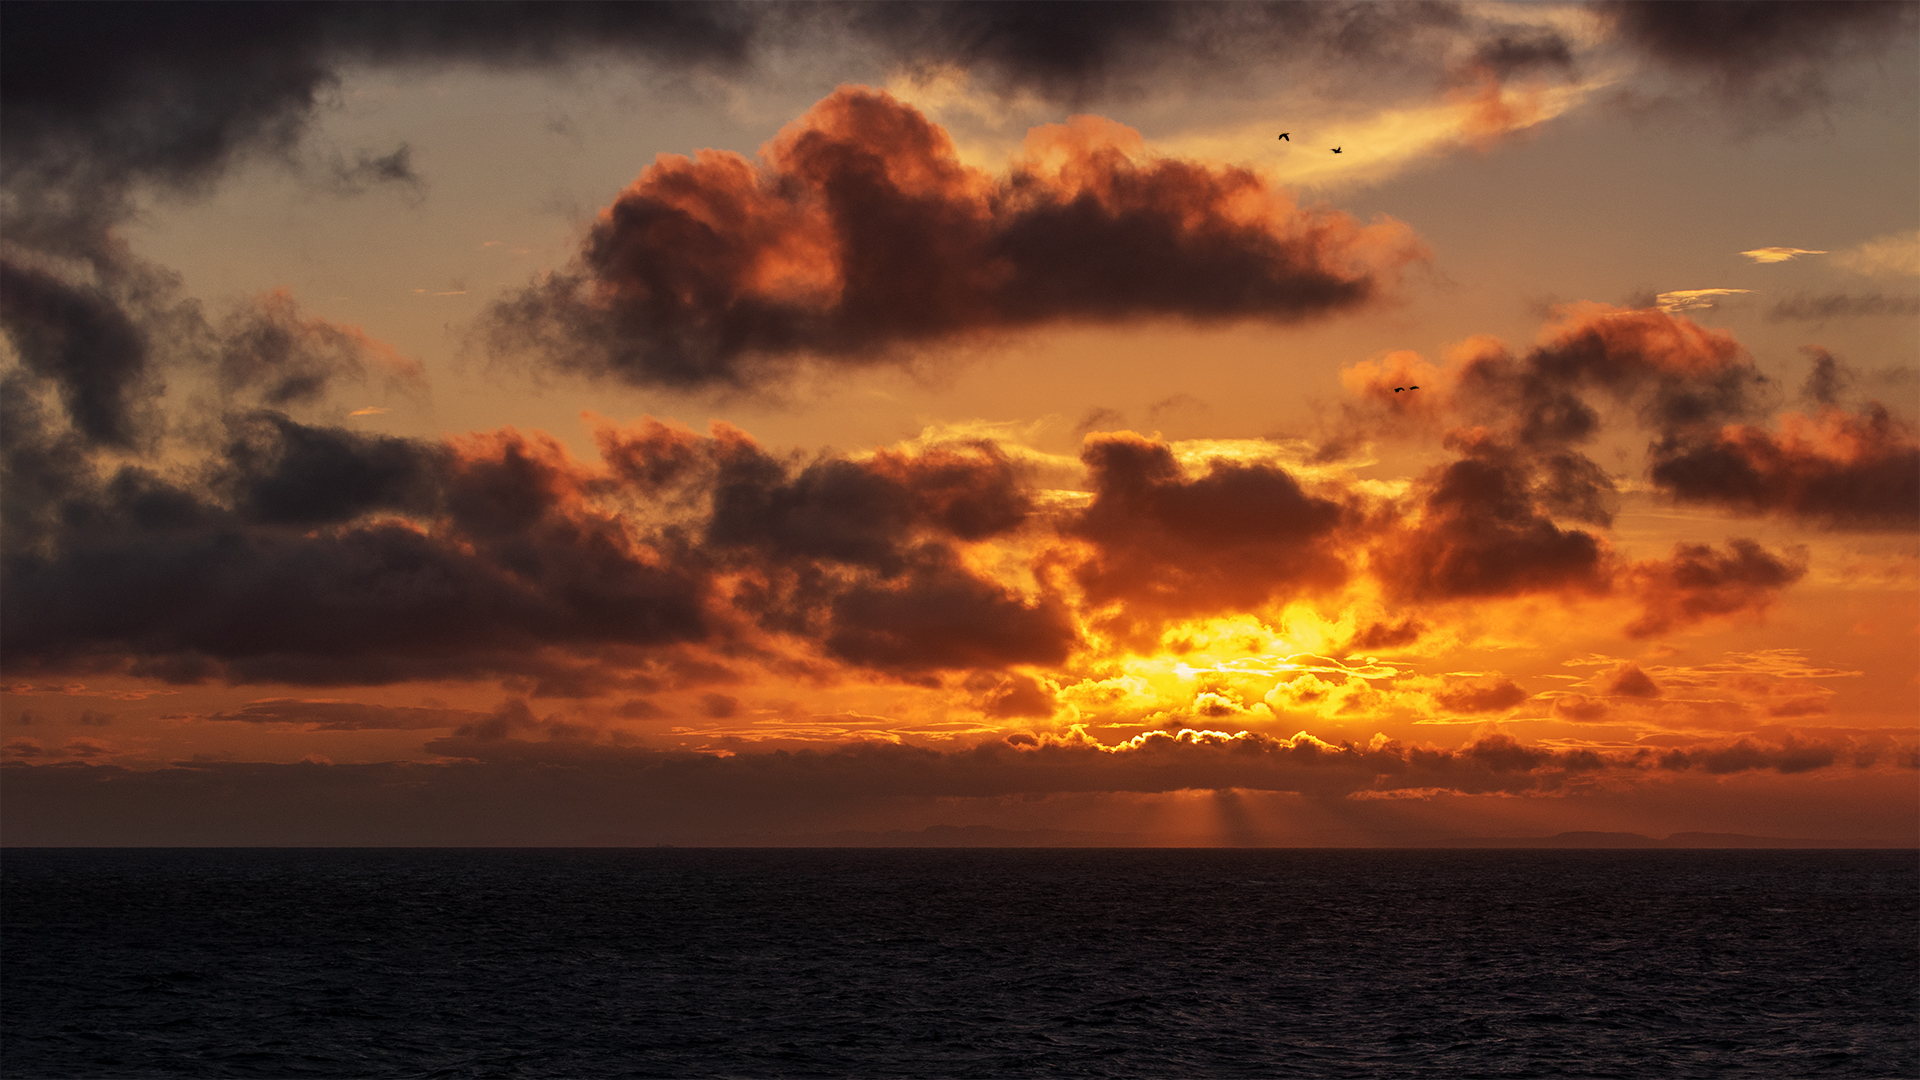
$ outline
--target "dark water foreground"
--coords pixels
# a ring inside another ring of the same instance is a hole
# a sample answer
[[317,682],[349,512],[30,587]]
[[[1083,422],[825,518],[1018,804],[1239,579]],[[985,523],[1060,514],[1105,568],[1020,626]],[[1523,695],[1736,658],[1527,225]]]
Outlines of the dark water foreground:
[[1920,859],[1900,851],[408,850],[12,850],[0,855],[0,1076],[31,1077],[964,1076],[1316,1076],[1912,1077],[1920,1074]]

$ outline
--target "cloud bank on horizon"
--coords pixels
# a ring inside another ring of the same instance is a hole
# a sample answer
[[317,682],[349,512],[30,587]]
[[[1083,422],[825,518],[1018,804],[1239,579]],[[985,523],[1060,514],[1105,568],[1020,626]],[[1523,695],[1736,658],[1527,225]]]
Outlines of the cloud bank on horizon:
[[[11,700],[8,797],[68,806],[71,762],[145,806],[153,765],[103,712],[83,739],[47,734],[45,700],[122,693],[214,695],[140,716],[164,730],[345,738],[405,733],[451,784],[521,784],[530,767],[600,770],[667,803],[801,805],[838,793],[980,800],[1236,788],[1347,802],[1686,789],[1710,802],[1712,777],[1912,776],[1920,751],[1885,704],[1836,715],[1831,681],[1865,677],[1806,660],[1811,641],[1666,664],[1688,638],[1754,633],[1871,544],[1906,552],[1920,518],[1920,433],[1883,378],[1811,345],[1797,399],[1729,332],[1693,320],[1746,288],[1671,290],[1650,304],[1558,303],[1529,348],[1481,335],[1432,360],[1412,350],[1341,360],[1344,394],[1304,437],[1179,440],[1098,419],[1073,454],[964,424],[861,450],[771,448],[732,423],[586,417],[595,455],[517,426],[435,438],[348,428],[388,412],[365,399],[427,401],[429,371],[363,328],[326,319],[271,282],[250,300],[212,306],[122,236],[146,196],[201,197],[247,159],[280,156],[338,199],[380,185],[432,198],[406,147],[323,162],[302,149],[305,131],[350,69],[441,64],[542,71],[607,56],[744,81],[786,56],[860,41],[901,71],[959,69],[988,94],[1068,108],[1162,80],[1209,87],[1265,49],[1313,83],[1378,72],[1373,101],[1493,101],[1592,76],[1627,108],[1680,99],[1718,115],[1776,124],[1836,106],[1842,69],[1914,38],[1913,4],[1605,4],[1513,10],[1470,5],[419,5],[127,8],[84,21],[51,4],[4,8],[0,422],[0,642]],[[491,300],[467,333],[515,371],[712,399],[783,393],[798,377],[904,368],[1037,342],[1061,327],[1325,327],[1396,312],[1440,256],[1414,226],[1306,201],[1256,166],[1152,149],[1134,128],[1088,113],[1032,128],[1003,168],[972,164],[938,117],[884,90],[842,84],[749,157],[725,149],[661,155],[601,209],[570,260]],[[1901,281],[1900,232],[1846,251],[1762,246],[1733,254],[1779,274],[1814,261]],[[1774,322],[1914,317],[1906,296],[1802,293],[1773,303]],[[1501,669],[1500,655],[1564,623],[1555,667]],[[1660,532],[1620,528],[1627,500],[1670,516]],[[162,768],[190,787],[252,765]],[[1488,113],[1490,139],[1532,123]]]

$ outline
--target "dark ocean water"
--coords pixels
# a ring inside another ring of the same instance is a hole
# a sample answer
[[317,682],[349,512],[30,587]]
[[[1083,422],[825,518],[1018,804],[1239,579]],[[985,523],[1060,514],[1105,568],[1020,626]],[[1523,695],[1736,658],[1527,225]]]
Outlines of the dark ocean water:
[[857,850],[12,850],[0,857],[0,1070],[5,1077],[1104,1076],[1523,1077],[1920,1077],[1920,860],[1911,852],[1752,851]]

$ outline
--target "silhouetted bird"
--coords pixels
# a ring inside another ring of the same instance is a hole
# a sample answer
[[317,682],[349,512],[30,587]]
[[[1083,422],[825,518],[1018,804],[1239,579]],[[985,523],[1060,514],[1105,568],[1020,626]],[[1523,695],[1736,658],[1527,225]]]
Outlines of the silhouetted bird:
[[1342,149],[1338,147],[1332,148],[1331,152],[1337,154],[1341,153]]
[[1281,133],[1278,137],[1279,140],[1284,141],[1290,141],[1289,133]]

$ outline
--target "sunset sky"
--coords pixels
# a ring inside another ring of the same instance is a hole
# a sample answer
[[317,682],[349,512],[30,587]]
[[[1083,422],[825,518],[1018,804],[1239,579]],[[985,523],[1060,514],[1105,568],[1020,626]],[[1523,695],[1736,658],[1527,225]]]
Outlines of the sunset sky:
[[1594,830],[1920,844],[1920,5],[1910,4],[216,5],[7,5],[0,15],[0,314],[4,320],[0,839],[7,843],[476,844],[818,843],[939,826],[989,826],[1038,842],[1364,846]]

